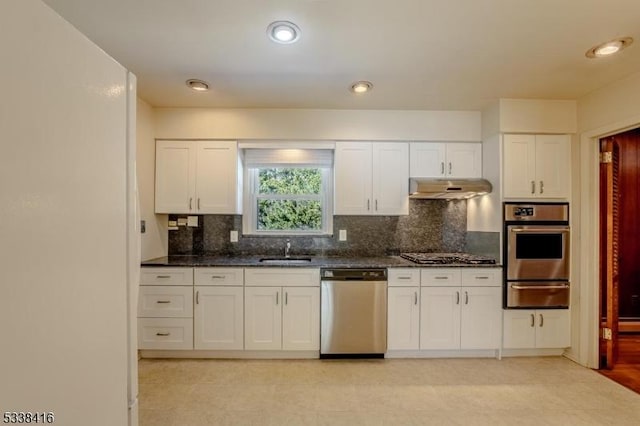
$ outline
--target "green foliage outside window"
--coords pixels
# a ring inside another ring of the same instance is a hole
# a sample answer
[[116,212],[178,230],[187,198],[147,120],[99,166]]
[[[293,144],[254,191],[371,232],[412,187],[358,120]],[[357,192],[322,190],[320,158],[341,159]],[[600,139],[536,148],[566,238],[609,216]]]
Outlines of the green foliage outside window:
[[317,231],[322,229],[322,205],[321,201],[322,187],[322,174],[319,168],[265,168],[259,170],[257,205],[258,209],[257,216],[257,229],[267,231],[282,230],[305,231]]

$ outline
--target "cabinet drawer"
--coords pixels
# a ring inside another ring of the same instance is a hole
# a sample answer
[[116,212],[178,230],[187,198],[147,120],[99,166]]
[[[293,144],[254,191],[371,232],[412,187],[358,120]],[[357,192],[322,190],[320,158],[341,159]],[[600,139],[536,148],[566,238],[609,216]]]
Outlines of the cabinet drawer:
[[320,273],[319,269],[313,268],[247,268],[245,271],[245,286],[252,286],[315,286],[319,287],[320,283]]
[[393,287],[399,286],[401,287],[420,286],[420,269],[416,268],[388,268],[388,286]]
[[462,270],[462,286],[482,286],[486,287],[493,286],[502,286],[502,268],[469,268]]
[[138,349],[193,349],[193,320],[181,318],[138,318]]
[[141,267],[140,285],[193,285],[193,268],[184,267],[180,268],[169,268]]
[[221,268],[214,267],[210,268],[194,268],[194,281],[195,285],[206,286],[242,286],[244,283],[244,270],[241,268]]
[[423,268],[421,271],[421,286],[436,286],[440,287],[455,286],[461,286],[461,270],[458,268]]
[[150,318],[159,317],[182,318],[188,318],[193,316],[193,288],[189,286],[141,286],[138,307],[138,316]]

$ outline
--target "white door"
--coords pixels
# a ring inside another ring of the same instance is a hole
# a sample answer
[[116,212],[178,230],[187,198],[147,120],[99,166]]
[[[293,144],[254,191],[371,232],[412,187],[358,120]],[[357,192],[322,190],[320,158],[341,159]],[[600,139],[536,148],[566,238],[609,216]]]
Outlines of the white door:
[[195,212],[195,161],[196,155],[195,142],[187,141],[156,141],[156,176],[155,199],[155,213],[190,213]]
[[350,215],[357,215],[370,214],[372,210],[372,144],[367,142],[336,142],[334,171],[335,177],[335,189],[334,193],[335,203],[335,214]]
[[570,137],[567,135],[536,135],[536,185],[537,193],[540,197],[563,198],[568,197],[569,189],[569,171],[571,167],[570,160]]
[[501,287],[462,287],[461,333],[461,349],[499,349],[502,324],[502,311],[501,307],[502,297],[502,291]]
[[565,348],[570,346],[570,310],[550,309],[548,310],[536,310],[536,347],[541,348]]
[[536,322],[535,314],[534,310],[508,309],[503,311],[504,322],[503,341],[503,347],[506,349],[535,348],[536,344],[536,330],[535,326]]
[[446,173],[448,177],[455,178],[482,178],[482,143],[448,143],[446,146]]
[[420,339],[420,349],[459,349],[460,345],[460,331],[461,289],[458,287],[421,287]]
[[282,350],[319,350],[320,324],[320,291],[319,287],[284,287],[282,291],[284,299],[282,319]]
[[388,329],[387,336],[388,350],[415,350],[419,349],[420,304],[419,287],[388,287],[388,317],[387,321]]
[[282,328],[281,287],[245,287],[245,350],[279,350],[282,346]]
[[225,286],[195,286],[194,336],[194,349],[237,350],[243,349],[244,344],[243,337],[244,333],[243,326],[243,288],[237,286],[233,287]]
[[420,143],[410,143],[410,177],[424,177],[441,178],[445,176],[446,165],[445,163],[446,149],[444,143],[436,143],[420,142]]
[[238,160],[236,142],[230,141],[200,141],[197,146],[196,187],[196,197],[195,206],[198,213],[205,214],[236,214],[237,198],[237,164]]
[[372,213],[378,215],[408,215],[408,203],[409,151],[407,143],[373,143],[372,161]]
[[503,167],[504,197],[508,198],[521,197],[528,198],[537,197],[537,186],[535,173],[536,139],[535,135],[504,135],[504,150]]

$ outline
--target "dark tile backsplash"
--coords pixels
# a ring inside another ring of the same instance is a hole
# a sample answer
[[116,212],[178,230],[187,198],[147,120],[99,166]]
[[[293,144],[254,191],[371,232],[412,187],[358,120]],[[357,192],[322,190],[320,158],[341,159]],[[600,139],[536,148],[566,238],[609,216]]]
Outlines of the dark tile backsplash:
[[[282,255],[287,238],[291,241],[291,255],[302,254],[333,256],[371,256],[394,255],[403,252],[455,252],[466,251],[467,238],[466,225],[466,201],[424,200],[410,200],[408,216],[334,216],[334,236],[292,236],[288,237],[252,236],[242,236],[242,217],[238,215],[205,215],[199,217],[199,224],[197,228],[181,227],[177,230],[169,232],[169,254],[260,255]],[[239,230],[239,242],[233,244],[229,240],[231,230]],[[347,231],[347,241],[338,241],[338,232],[341,228]],[[185,215],[170,215],[169,220],[176,220]]]

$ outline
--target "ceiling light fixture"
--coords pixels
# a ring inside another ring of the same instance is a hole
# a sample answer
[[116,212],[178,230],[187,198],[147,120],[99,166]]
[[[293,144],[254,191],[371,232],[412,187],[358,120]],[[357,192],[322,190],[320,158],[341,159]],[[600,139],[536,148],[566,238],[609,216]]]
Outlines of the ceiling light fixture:
[[350,86],[350,90],[354,93],[359,94],[365,93],[373,89],[373,85],[371,82],[367,81],[357,81]]
[[209,84],[206,82],[201,80],[195,79],[190,79],[186,81],[186,85],[190,88],[195,91],[201,92],[208,91],[209,89]]
[[591,48],[585,53],[586,57],[591,58],[597,58],[609,56],[614,54],[620,51],[630,45],[634,40],[630,37],[624,37],[620,38],[615,39]]
[[275,21],[270,24],[267,28],[267,33],[270,39],[276,43],[285,44],[290,44],[295,42],[299,40],[301,33],[300,28],[295,24],[291,22],[287,21]]

